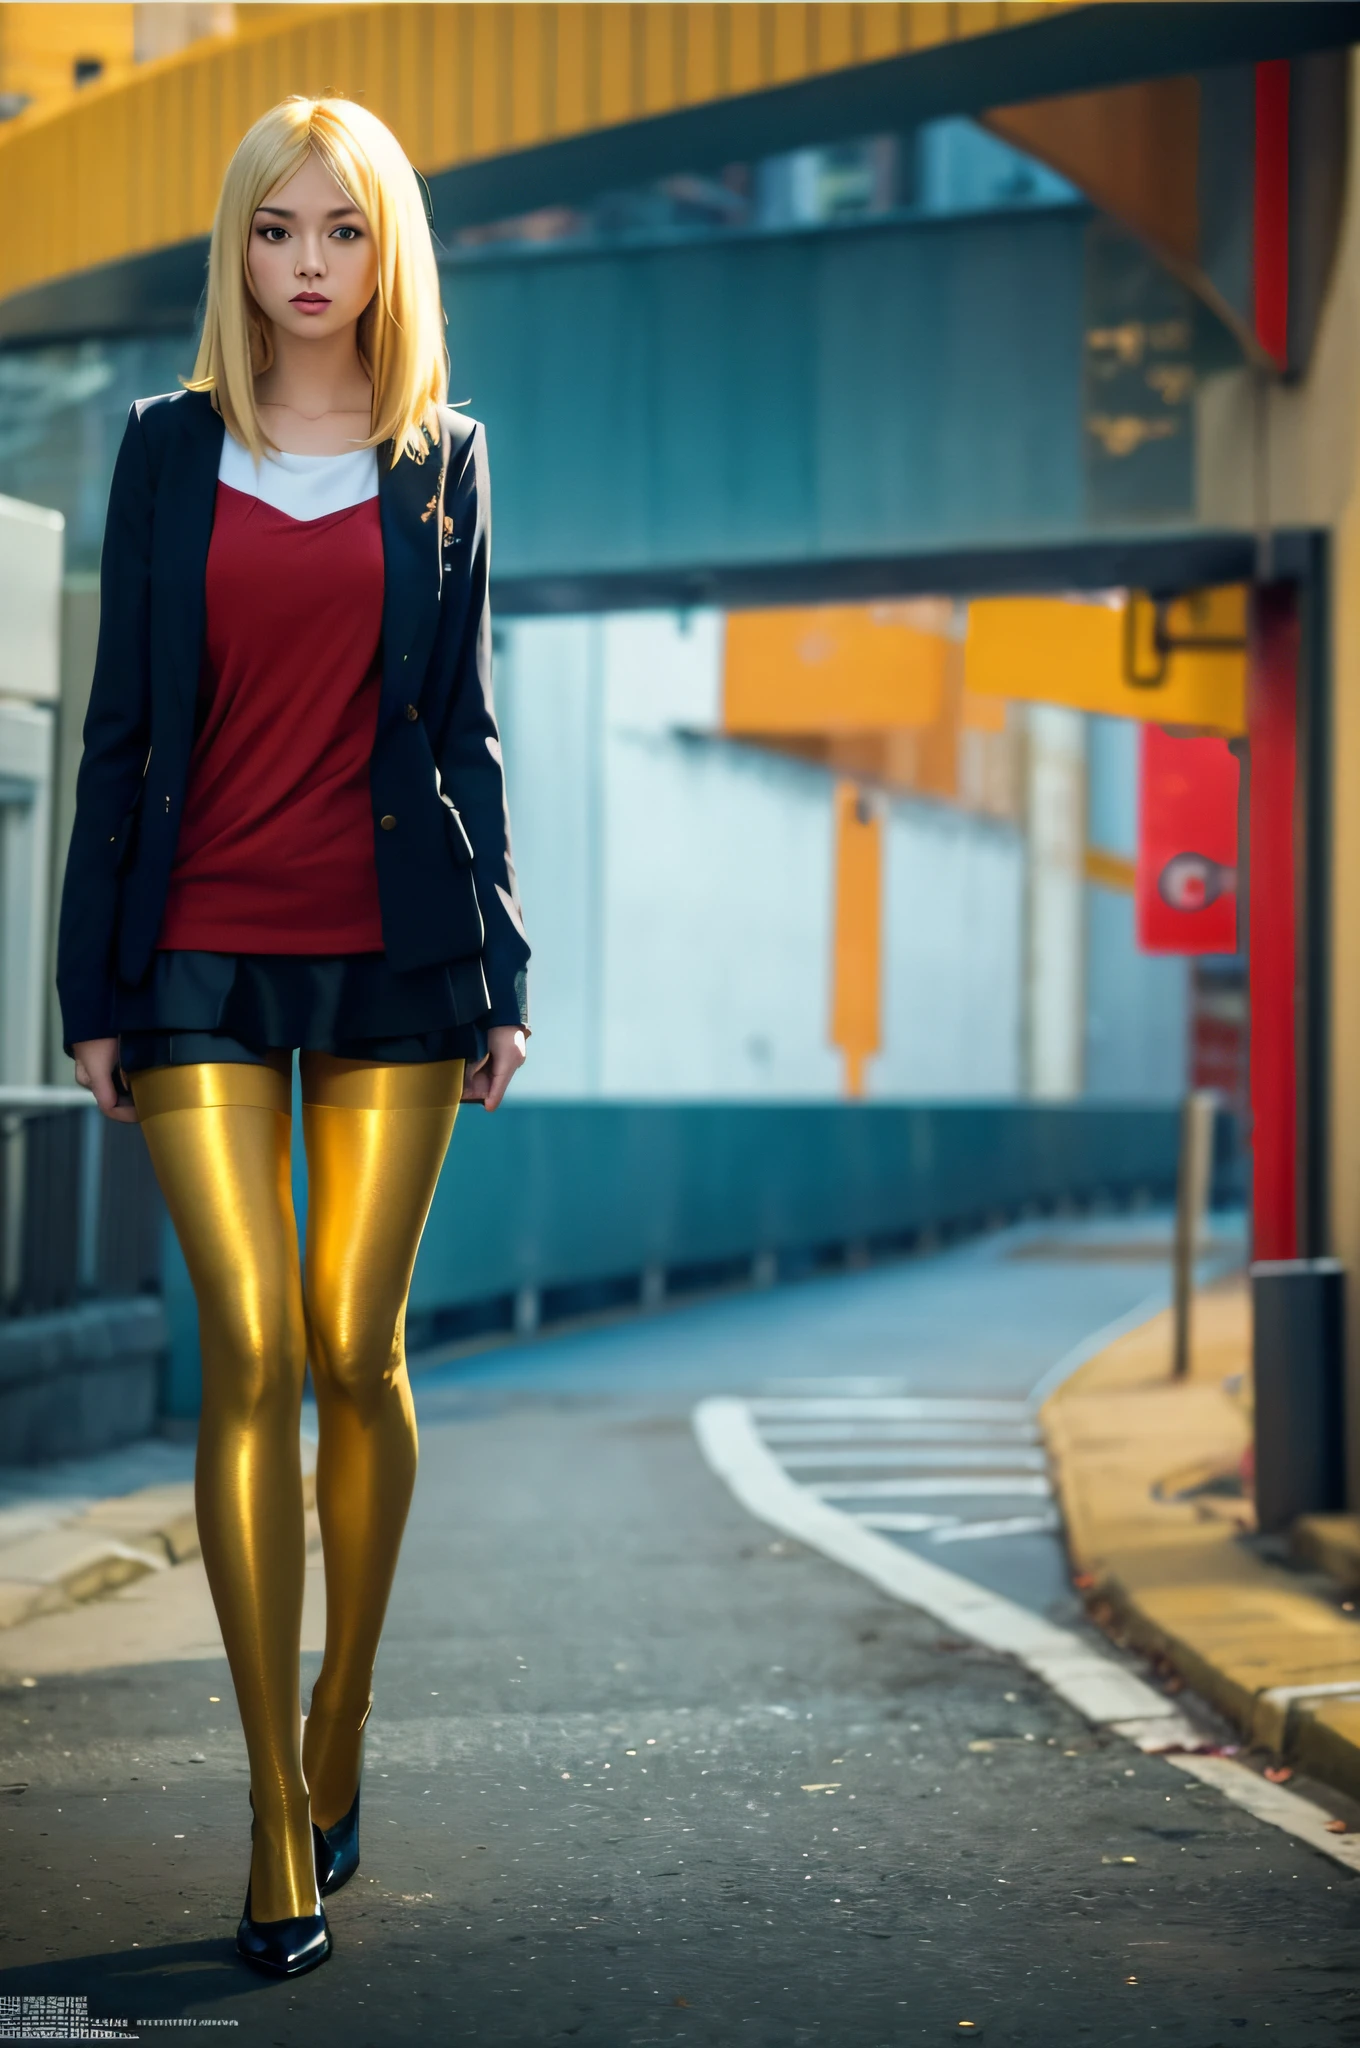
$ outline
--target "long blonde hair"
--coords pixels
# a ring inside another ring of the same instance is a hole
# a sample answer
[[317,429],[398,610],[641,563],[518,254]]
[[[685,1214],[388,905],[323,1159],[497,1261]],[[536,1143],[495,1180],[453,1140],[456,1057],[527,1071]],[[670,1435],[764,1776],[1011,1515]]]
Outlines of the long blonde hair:
[[394,442],[393,467],[405,452],[423,462],[429,436],[439,442],[438,406],[447,400],[448,366],[437,267],[416,174],[395,136],[372,112],[348,100],[289,96],[256,121],[240,142],[226,171],[212,229],[204,327],[188,389],[209,392],[228,429],[259,460],[272,446],[256,409],[254,381],[273,362],[272,332],[249,287],[247,257],[253,217],[269,193],[293,175],[313,151],[367,220],[378,250],[378,281],[374,296],[358,321],[357,346],[373,387],[371,431],[363,446]]

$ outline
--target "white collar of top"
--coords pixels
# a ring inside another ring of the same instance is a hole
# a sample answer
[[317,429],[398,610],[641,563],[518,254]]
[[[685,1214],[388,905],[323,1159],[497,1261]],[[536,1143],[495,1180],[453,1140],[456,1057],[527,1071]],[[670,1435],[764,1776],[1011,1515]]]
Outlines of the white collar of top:
[[372,446],[337,455],[303,455],[284,453],[266,456],[257,468],[250,452],[229,433],[224,433],[218,480],[235,490],[257,498],[295,521],[308,521],[354,507],[378,495],[377,452]]

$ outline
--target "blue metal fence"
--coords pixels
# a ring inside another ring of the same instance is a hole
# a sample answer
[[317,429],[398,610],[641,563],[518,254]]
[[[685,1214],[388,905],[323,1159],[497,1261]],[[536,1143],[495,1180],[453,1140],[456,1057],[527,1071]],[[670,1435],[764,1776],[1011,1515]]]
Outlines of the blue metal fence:
[[[413,1351],[484,1329],[533,1327],[539,1320],[763,1272],[768,1277],[851,1254],[904,1248],[923,1231],[973,1228],[1062,1202],[1171,1196],[1177,1168],[1177,1107],[1013,1103],[916,1105],[533,1102],[507,1106],[491,1118],[477,1108],[463,1111],[422,1243],[411,1298],[407,1347]],[[167,1248],[166,1307],[171,1336],[167,1410],[188,1417],[199,1406],[196,1319],[184,1264],[172,1242]],[[294,1186],[300,1218],[305,1211],[305,1167],[297,1144]]]
[[165,1327],[159,1298],[164,1213],[142,1135],[132,1126],[105,1122],[88,1094],[77,1088],[0,1086],[0,1466],[93,1453],[154,1428],[164,1374]]

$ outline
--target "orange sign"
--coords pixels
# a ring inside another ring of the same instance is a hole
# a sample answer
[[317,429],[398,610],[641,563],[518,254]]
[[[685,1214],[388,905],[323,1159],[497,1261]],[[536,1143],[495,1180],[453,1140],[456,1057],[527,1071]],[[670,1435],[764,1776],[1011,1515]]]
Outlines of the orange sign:
[[951,656],[957,648],[948,631],[953,607],[946,601],[932,600],[733,613],[727,618],[724,681],[724,727],[730,733],[757,736],[819,735],[930,726],[941,717]]

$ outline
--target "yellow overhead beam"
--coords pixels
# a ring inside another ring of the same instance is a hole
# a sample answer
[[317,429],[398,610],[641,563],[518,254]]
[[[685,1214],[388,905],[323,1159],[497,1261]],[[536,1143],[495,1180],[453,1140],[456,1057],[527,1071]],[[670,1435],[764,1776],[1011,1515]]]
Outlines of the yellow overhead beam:
[[22,115],[0,128],[0,200],[6,223],[0,242],[0,298],[80,271],[208,234],[224,166],[242,133],[268,107],[290,92],[338,91],[361,99],[397,132],[413,161],[430,176],[471,162],[1007,28],[1066,9],[1074,0],[972,0],[968,5],[862,0],[862,4],[668,4],[540,4],[540,0],[469,0],[469,4],[418,4],[381,0],[376,4],[300,7],[144,66],[125,82],[89,85],[72,104]]
[[85,86],[76,84],[78,62],[86,73],[91,66],[101,67],[105,79],[120,79],[132,70],[136,59],[135,6],[129,0],[11,0],[0,0],[0,93],[39,106],[64,103]]
[[729,733],[751,736],[820,735],[931,726],[941,716],[951,658],[957,659],[957,645],[948,634],[953,610],[947,601],[929,600],[856,606],[830,606],[732,613],[726,621],[724,664],[724,727]]
[[970,604],[965,654],[966,687],[975,694],[1063,705],[1089,712],[1203,729],[1230,736],[1246,731],[1246,652],[1247,592],[1241,585],[1194,593],[1167,606],[1161,620],[1164,648],[1157,645],[1157,613],[1149,600],[1137,598],[1130,618],[1127,598],[1105,601],[1041,598],[979,600]]

